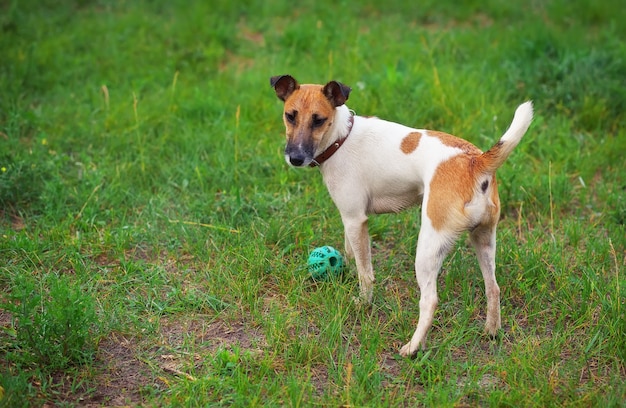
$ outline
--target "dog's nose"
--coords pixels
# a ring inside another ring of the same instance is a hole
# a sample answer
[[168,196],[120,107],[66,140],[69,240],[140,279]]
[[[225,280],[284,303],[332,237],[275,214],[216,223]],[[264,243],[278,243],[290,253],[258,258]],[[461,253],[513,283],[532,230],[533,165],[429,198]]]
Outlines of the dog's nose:
[[290,164],[296,167],[298,167],[302,166],[305,160],[303,156],[298,156],[289,156],[289,160]]
[[312,143],[308,143],[304,144],[300,143],[288,143],[285,149],[285,154],[287,162],[292,166],[297,167],[301,167],[306,165],[310,162],[313,155],[313,148]]

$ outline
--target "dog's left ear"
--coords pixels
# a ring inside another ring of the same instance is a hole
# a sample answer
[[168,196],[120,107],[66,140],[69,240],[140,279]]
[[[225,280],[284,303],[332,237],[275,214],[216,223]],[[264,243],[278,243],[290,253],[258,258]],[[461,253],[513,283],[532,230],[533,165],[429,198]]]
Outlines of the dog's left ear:
[[327,99],[336,107],[343,105],[348,99],[349,95],[351,91],[351,88],[339,82],[335,81],[330,81],[323,87],[323,92]]

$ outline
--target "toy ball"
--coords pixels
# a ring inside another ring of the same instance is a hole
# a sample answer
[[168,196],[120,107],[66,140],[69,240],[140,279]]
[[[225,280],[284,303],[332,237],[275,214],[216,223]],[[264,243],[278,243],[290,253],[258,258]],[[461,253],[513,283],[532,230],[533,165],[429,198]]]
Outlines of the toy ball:
[[343,258],[340,252],[330,246],[325,246],[314,249],[310,254],[308,260],[308,270],[311,276],[315,280],[327,280],[333,277],[338,277],[343,272],[344,266]]

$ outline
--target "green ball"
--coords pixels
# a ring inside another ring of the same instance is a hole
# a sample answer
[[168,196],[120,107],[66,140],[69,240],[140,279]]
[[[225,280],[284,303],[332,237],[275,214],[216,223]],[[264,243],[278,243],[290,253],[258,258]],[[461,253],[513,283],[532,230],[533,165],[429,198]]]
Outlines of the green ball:
[[328,280],[331,278],[340,276],[344,269],[344,263],[343,258],[340,252],[330,246],[325,246],[314,249],[310,254],[308,260],[308,270],[311,276],[315,280]]

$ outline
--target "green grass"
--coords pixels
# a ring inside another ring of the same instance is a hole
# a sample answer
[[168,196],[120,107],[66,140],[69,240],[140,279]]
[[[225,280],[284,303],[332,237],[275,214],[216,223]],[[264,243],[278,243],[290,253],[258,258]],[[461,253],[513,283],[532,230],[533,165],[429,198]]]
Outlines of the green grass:
[[[26,1],[0,3],[0,378],[0,404],[6,406],[398,406],[622,406],[626,400],[626,227],[626,76],[626,11],[618,1],[472,2],[300,2],[64,1]],[[419,292],[412,271],[419,209],[370,219],[377,281],[372,309],[361,309],[351,301],[358,293],[354,264],[343,280],[317,283],[308,279],[305,267],[309,250],[326,244],[342,249],[342,224],[317,171],[291,169],[284,163],[281,106],[269,84],[270,75],[290,73],[303,82],[341,81],[353,87],[349,106],[358,113],[454,133],[486,149],[504,132],[518,103],[532,98],[537,112],[531,129],[498,174],[503,211],[499,229],[497,263],[502,296],[503,330],[495,341],[483,335],[485,300],[481,277],[471,250],[462,239],[447,259],[439,279],[440,303],[426,350],[410,360],[399,357],[398,349],[409,339],[417,322]]]

